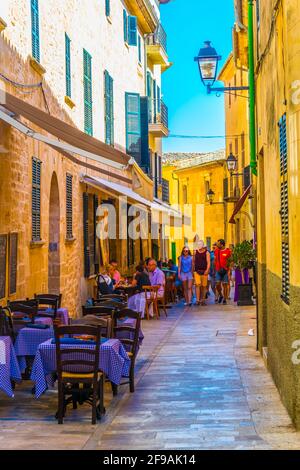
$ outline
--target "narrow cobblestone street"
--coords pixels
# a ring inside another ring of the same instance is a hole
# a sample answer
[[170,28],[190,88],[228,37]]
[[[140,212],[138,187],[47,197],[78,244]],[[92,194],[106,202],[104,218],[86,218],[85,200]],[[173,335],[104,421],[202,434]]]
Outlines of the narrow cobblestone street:
[[250,307],[239,309],[234,306],[214,306],[185,308],[181,305],[171,310],[167,319],[143,321],[145,339],[138,357],[136,387],[135,394],[129,394],[126,386],[120,388],[119,396],[113,398],[107,384],[106,402],[107,415],[95,428],[90,423],[90,409],[80,407],[77,411],[69,410],[63,426],[57,425],[54,416],[56,405],[56,391],[49,391],[38,401],[31,396],[31,382],[16,387],[14,400],[0,397],[0,449],[146,449],[298,449],[300,445],[300,433],[296,433],[286,411],[280,401],[278,393],[260,355],[255,351],[256,337],[248,336],[248,330],[255,327],[255,309]]

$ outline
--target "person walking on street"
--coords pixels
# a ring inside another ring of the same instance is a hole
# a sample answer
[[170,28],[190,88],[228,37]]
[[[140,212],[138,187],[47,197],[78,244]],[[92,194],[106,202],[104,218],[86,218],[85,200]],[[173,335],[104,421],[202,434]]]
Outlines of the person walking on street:
[[185,306],[189,305],[190,307],[192,304],[192,295],[193,273],[193,258],[190,250],[188,246],[184,246],[180,258],[179,256],[178,276],[179,280],[181,280],[183,285],[183,289],[185,300]]
[[210,253],[210,269],[208,277],[208,291],[211,286],[211,289],[215,297],[215,303],[218,303],[218,294],[216,288],[216,278],[215,259],[215,251],[217,247],[217,243],[214,243],[212,249]]
[[219,296],[218,303],[222,303],[226,306],[229,294],[229,271],[230,267],[228,265],[228,261],[231,256],[232,252],[226,247],[225,240],[221,239],[217,241],[217,247],[215,251],[216,283],[217,281],[216,288]]
[[211,261],[210,260],[210,254],[206,247],[204,246],[204,242],[201,240],[199,240],[197,248],[194,253],[194,276],[196,291],[196,305],[206,305],[205,301],[207,292],[208,280],[208,275],[210,268]]

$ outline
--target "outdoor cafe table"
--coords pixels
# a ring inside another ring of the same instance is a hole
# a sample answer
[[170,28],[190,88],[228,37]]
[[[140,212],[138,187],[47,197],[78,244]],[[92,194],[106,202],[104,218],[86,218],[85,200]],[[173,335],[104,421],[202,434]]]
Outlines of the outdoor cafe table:
[[0,336],[0,389],[4,391],[8,396],[13,397],[14,395],[11,380],[17,382],[21,381],[21,374],[13,345],[10,337],[6,336]]
[[[56,379],[55,377],[56,371],[56,346],[50,339],[39,345],[32,368],[31,378],[35,383],[35,397],[38,398],[45,392],[48,387],[53,387]],[[110,339],[102,343],[100,349],[100,358],[99,369],[103,371],[109,380],[114,384],[119,385],[122,376],[129,377],[130,360],[123,346],[118,339]],[[84,349],[91,349],[95,347],[94,345],[83,344],[79,346],[83,351],[83,358],[84,356]],[[74,344],[64,344],[62,348],[74,348]],[[76,343],[76,350],[78,346]]]
[[25,327],[20,329],[17,336],[14,346],[15,352],[17,356],[19,367],[22,373],[25,371],[27,365],[26,362],[26,356],[35,356],[39,345],[49,339],[54,338],[54,331],[52,327],[44,329],[30,328]]

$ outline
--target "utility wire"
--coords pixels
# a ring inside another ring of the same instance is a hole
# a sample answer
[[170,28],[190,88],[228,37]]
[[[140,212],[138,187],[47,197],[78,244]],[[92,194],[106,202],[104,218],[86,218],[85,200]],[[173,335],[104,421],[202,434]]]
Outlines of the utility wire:
[[189,139],[219,139],[239,137],[244,136],[246,137],[249,134],[241,133],[243,134],[225,135],[206,136],[196,135],[187,135],[173,134],[169,134],[169,138]]

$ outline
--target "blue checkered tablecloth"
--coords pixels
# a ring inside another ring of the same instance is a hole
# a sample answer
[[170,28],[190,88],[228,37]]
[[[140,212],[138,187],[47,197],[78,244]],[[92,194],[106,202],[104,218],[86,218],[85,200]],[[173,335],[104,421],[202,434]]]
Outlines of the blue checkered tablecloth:
[[14,346],[18,361],[19,365],[21,371],[24,372],[26,368],[26,356],[35,356],[39,345],[49,339],[54,338],[54,332],[53,328],[42,329],[28,328],[22,328],[19,332],[16,340]]
[[12,390],[11,380],[17,382],[21,381],[21,374],[15,352],[12,342],[10,337],[4,336],[0,336],[0,389],[4,391],[9,397],[14,397],[13,388]]
[[[35,383],[35,395],[37,399],[45,392],[48,387],[53,387],[55,382],[56,360],[56,346],[50,339],[39,345],[32,368],[31,378]],[[129,376],[130,361],[126,352],[119,340],[115,339],[111,339],[100,345],[100,358],[99,369],[103,371],[111,382],[118,385],[120,382],[122,376],[127,377]],[[90,349],[95,347],[94,345],[80,345],[80,349],[84,350],[86,348]],[[64,348],[74,348],[74,345],[65,343]],[[82,357],[84,359],[84,351]]]

